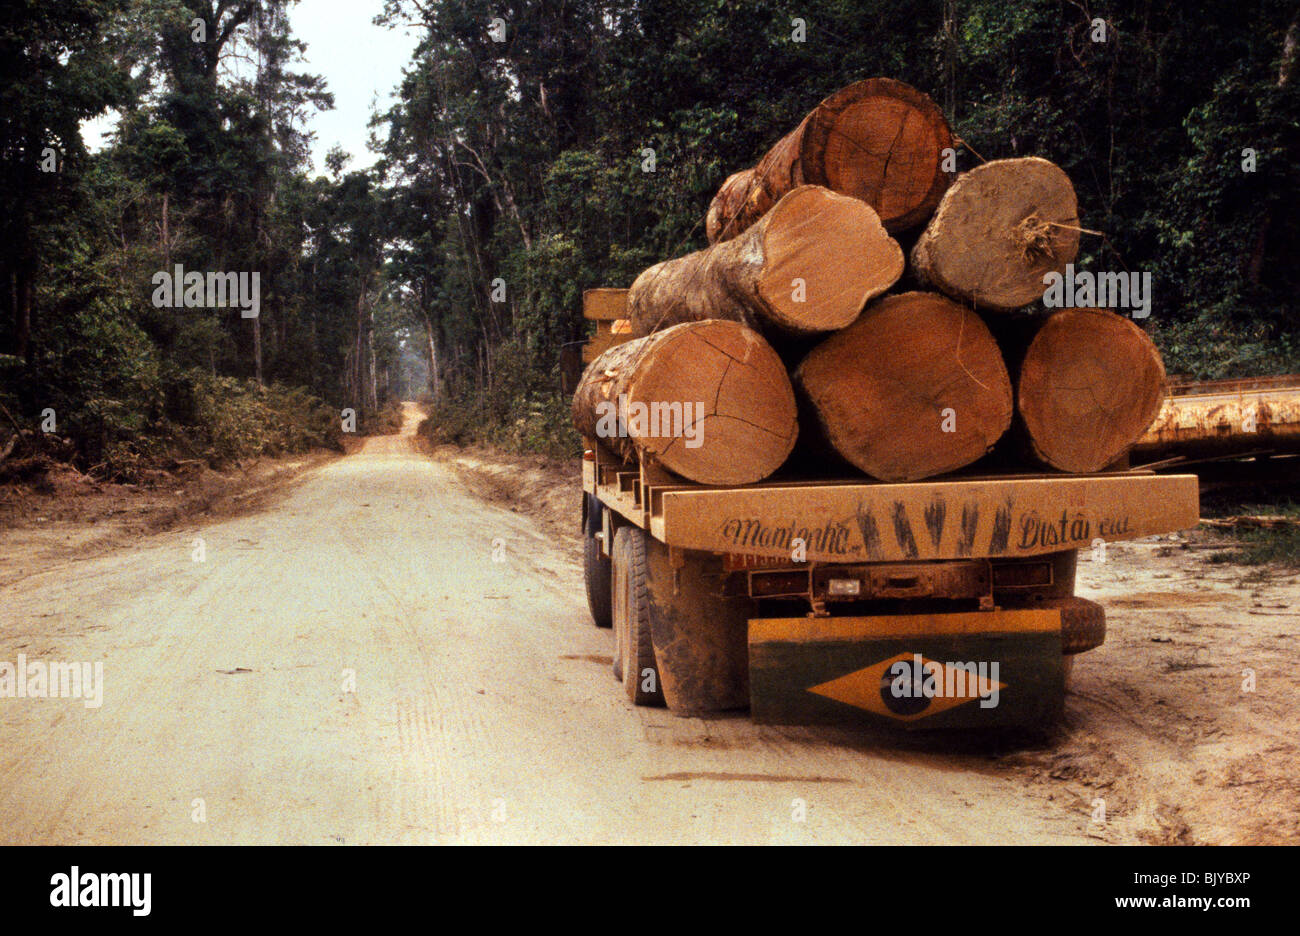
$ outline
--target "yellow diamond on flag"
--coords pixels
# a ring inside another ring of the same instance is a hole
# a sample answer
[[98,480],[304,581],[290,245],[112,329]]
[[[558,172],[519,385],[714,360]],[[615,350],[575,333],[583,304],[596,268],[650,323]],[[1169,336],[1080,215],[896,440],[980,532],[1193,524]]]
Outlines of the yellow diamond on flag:
[[998,681],[999,665],[997,661],[935,661],[914,653],[901,653],[870,666],[811,687],[807,691],[861,709],[895,719],[908,721],[924,718],[978,700],[984,708],[995,707],[1006,684]]

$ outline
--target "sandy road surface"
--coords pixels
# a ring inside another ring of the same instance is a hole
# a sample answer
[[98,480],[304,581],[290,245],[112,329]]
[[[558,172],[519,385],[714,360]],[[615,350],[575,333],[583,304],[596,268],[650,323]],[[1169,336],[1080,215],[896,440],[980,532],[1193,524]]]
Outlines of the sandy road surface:
[[[103,706],[90,710],[79,699],[0,699],[0,841],[8,843],[938,842],[1058,843],[1137,840],[1136,818],[1093,822],[1088,785],[1101,781],[1079,766],[1058,783],[1047,776],[1058,750],[953,753],[875,741],[844,731],[760,728],[741,716],[702,721],[629,706],[609,671],[610,635],[589,625],[575,556],[531,518],[477,499],[450,468],[415,451],[410,420],[402,436],[369,439],[360,452],[311,471],[262,513],[144,538],[137,545],[46,570],[0,588],[0,660],[103,661]],[[204,562],[193,561],[197,538],[203,539]]]

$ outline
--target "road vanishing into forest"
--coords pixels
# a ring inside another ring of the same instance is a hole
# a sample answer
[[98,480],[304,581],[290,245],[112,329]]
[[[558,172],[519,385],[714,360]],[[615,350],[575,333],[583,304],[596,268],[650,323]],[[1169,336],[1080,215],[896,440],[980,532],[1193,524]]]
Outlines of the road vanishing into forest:
[[893,744],[848,731],[754,726],[743,713],[707,720],[632,707],[610,673],[611,634],[590,625],[574,542],[557,543],[534,519],[476,498],[449,466],[417,451],[413,406],[401,435],[369,438],[360,451],[309,471],[261,512],[148,537],[133,545],[33,574],[0,590],[0,660],[103,661],[103,705],[90,709],[78,698],[0,699],[0,841],[7,843],[770,843],[1060,843],[1098,840],[1088,804],[998,765],[993,755]]

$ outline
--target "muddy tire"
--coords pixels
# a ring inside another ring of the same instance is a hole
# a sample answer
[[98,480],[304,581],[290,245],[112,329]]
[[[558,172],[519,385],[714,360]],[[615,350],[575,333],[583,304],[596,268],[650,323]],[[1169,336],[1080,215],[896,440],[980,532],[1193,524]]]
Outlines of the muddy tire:
[[662,706],[664,702],[651,634],[652,608],[647,578],[646,535],[640,528],[626,526],[620,528],[615,535],[612,560],[613,570],[613,620],[621,665],[621,676],[630,701],[639,706]]
[[585,533],[583,538],[584,548],[583,562],[585,587],[588,604],[593,621],[598,628],[609,628],[612,624],[612,573],[610,559],[602,554],[600,541],[596,537]]
[[1051,600],[1043,604],[1048,607],[1058,608],[1061,613],[1062,635],[1062,651],[1067,656],[1084,652],[1102,645],[1105,639],[1106,628],[1104,607],[1094,602],[1076,597],[1075,598]]

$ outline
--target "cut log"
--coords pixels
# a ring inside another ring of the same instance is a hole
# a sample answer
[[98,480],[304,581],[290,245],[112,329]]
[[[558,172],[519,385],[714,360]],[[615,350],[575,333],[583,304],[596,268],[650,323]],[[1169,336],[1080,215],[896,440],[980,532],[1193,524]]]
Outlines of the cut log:
[[780,203],[742,236],[646,269],[633,284],[628,294],[628,309],[634,335],[642,336],[682,322],[715,319],[739,321],[758,329],[774,325],[783,333],[808,334],[837,330],[853,322],[867,302],[889,289],[903,273],[904,259],[900,246],[885,231],[874,211],[864,203],[817,186],[800,186],[783,197]]
[[818,184],[869,203],[892,234],[925,223],[951,180],[942,168],[944,150],[952,146],[951,132],[940,110],[928,96],[901,82],[885,78],[874,78],[849,85],[822,101],[753,168],[729,177],[713,200],[705,224],[710,243],[736,237],[763,216],[786,193],[801,184]]
[[933,218],[914,246],[911,256],[913,269],[924,283],[954,298],[994,310],[1013,310],[1035,302],[1045,294],[1044,276],[1050,272],[1062,272],[1078,253],[1079,237],[1076,194],[1067,174],[1050,161],[1035,157],[991,161],[959,176],[944,196]]
[[636,455],[695,482],[720,485],[748,484],[761,480],[780,467],[792,450],[797,433],[796,405],[791,385],[781,360],[760,335],[740,323],[728,321],[687,322],[616,346],[603,353],[586,370],[573,399],[573,423],[586,440],[600,442],[627,461]]
[[868,308],[857,322],[818,345],[797,369],[796,381],[814,408],[827,441],[848,461],[869,475],[885,481],[915,480],[955,470],[981,458],[1009,427],[1013,411],[1010,381],[999,347],[978,315],[935,293],[911,292],[884,298]]
[[1152,423],[1161,407],[1165,372],[1159,352],[1145,332],[1128,319],[1101,309],[1063,309],[1049,316],[1028,347],[1019,375],[1018,407],[1035,454],[1049,465],[1070,472],[1098,472],[1126,454]]

